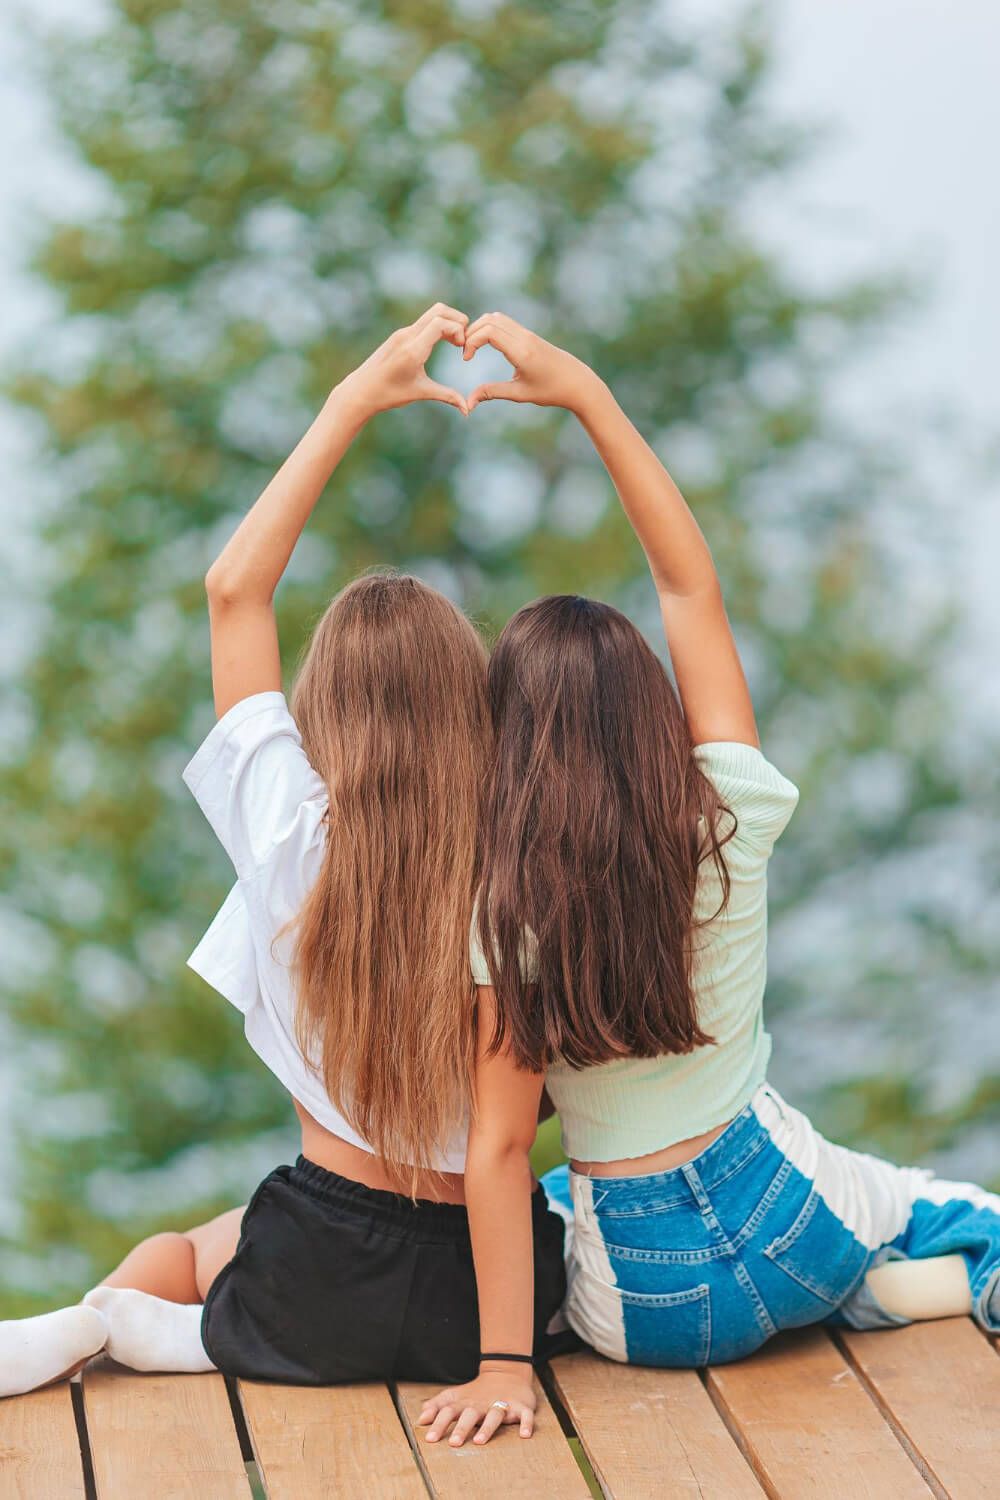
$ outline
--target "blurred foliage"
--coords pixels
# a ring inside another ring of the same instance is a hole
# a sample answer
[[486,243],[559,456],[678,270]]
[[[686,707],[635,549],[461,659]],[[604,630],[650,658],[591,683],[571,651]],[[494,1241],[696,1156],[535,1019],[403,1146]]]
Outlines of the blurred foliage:
[[[916,1025],[983,972],[981,935],[961,928],[953,890],[898,881],[899,862],[931,858],[965,797],[934,684],[949,630],[938,604],[910,588],[898,541],[931,527],[891,445],[850,431],[828,391],[907,300],[891,277],[820,288],[795,274],[755,220],[755,203],[794,172],[811,133],[774,119],[767,93],[771,47],[766,10],[689,27],[646,0],[383,0],[108,0],[99,31],[45,38],[49,86],[61,129],[95,192],[92,213],[49,224],[34,262],[58,309],[8,389],[38,424],[54,502],[44,523],[52,579],[38,645],[15,694],[22,734],[3,769],[3,869],[17,957],[7,969],[19,1069],[31,1091],[19,1139],[23,1214],[5,1253],[8,1308],[54,1304],[79,1289],[143,1231],[231,1206],[292,1136],[286,1100],[244,1044],[236,1014],[185,970],[184,960],[225,891],[230,872],[179,778],[211,718],[203,571],[336,380],[390,330],[440,297],[476,313],[500,305],[594,363],[682,481],[714,547],[751,676],[767,749],[803,788],[803,804],[774,869],[773,1018],[789,1042],[810,1025],[818,990],[844,1011],[815,1023],[821,1064],[801,1090],[847,1137],[910,1152],[940,1150],[999,1109],[996,1077],[935,1081],[936,1033]],[[580,431],[562,414],[493,405],[467,423],[427,405],[380,418],[353,447],[315,516],[278,598],[289,665],[332,590],[372,562],[402,564],[444,587],[493,628],[530,595],[576,587],[616,599],[653,626],[641,556]],[[838,879],[847,941],[811,936]],[[881,1070],[886,1036],[900,1073]]]

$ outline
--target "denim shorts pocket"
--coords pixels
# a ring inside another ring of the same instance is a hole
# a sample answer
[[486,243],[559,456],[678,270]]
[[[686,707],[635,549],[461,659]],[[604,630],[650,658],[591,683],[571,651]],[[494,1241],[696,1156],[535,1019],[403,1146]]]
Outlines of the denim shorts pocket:
[[[863,1273],[869,1258],[869,1252],[827,1206],[819,1192],[813,1188],[789,1230],[764,1248],[765,1257],[825,1306],[824,1310],[832,1310],[853,1290]],[[776,1323],[783,1326],[779,1308]]]
[[570,1301],[570,1320],[576,1330],[603,1353],[620,1358],[601,1330],[614,1326],[623,1327],[627,1362],[654,1366],[690,1368],[708,1364],[711,1345],[711,1309],[708,1283],[669,1292],[640,1292],[607,1283],[589,1271],[581,1271],[575,1276]]
[[711,1344],[711,1307],[709,1285],[701,1284],[678,1292],[655,1294],[620,1290],[629,1361],[653,1366],[690,1368],[706,1365],[709,1359]]

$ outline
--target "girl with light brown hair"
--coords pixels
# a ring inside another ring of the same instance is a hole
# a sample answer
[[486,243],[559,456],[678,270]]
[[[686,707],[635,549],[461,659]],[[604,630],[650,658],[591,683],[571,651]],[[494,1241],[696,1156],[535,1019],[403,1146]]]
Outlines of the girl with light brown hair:
[[[288,706],[283,695],[273,595],[310,514],[351,441],[376,412],[431,398],[467,411],[463,397],[429,379],[424,365],[440,339],[463,346],[467,317],[440,303],[391,338],[335,388],[312,427],[240,525],[207,575],[216,723],[183,775],[235,867],[237,883],[191,960],[192,967],[243,1013],[248,1042],[289,1092],[300,1122],[302,1153],[295,1165],[279,1167],[258,1187],[248,1206],[184,1233],[159,1234],[139,1245],[81,1306],[0,1326],[0,1395],[15,1394],[64,1376],[102,1348],[133,1369],[223,1370],[244,1377],[313,1384],[370,1379],[456,1380],[472,1375],[480,1362],[475,1278],[462,1183],[475,1033],[469,943],[477,869],[478,810],[489,754],[485,651],[473,626],[449,600],[413,577],[380,572],[354,580],[334,599],[315,628]],[[539,1345],[564,1296],[563,1225],[537,1189],[530,1205]]]

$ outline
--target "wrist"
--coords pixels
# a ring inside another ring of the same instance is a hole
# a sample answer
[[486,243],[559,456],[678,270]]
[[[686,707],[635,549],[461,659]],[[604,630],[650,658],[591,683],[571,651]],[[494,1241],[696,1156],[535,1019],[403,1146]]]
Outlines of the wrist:
[[519,1377],[530,1381],[534,1361],[532,1356],[504,1357],[496,1357],[486,1353],[480,1357],[479,1368],[480,1376],[484,1374]]
[[379,408],[361,382],[356,379],[357,372],[353,372],[336,385],[330,393],[321,412],[321,419],[334,419],[341,423],[346,423],[356,433],[376,414]]
[[601,410],[614,405],[614,398],[607,384],[588,367],[586,371],[586,378],[581,380],[569,408],[585,427],[589,427],[592,422],[601,415]]

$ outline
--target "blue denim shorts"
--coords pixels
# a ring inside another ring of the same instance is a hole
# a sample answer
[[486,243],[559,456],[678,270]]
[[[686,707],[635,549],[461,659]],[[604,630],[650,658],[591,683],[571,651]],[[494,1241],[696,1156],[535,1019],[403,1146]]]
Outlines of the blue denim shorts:
[[975,1317],[988,1331],[1000,1331],[1000,1197],[969,1184],[942,1182],[926,1170],[900,1167],[829,1143],[767,1084],[722,1134],[692,1161],[667,1172],[636,1177],[590,1178],[559,1167],[543,1181],[551,1201],[573,1221],[568,1248],[568,1322],[579,1335],[608,1357],[644,1365],[692,1367],[744,1358],[779,1330],[829,1320],[861,1329],[905,1322],[881,1309],[864,1282],[868,1269],[886,1259],[964,1253],[969,1271]]

